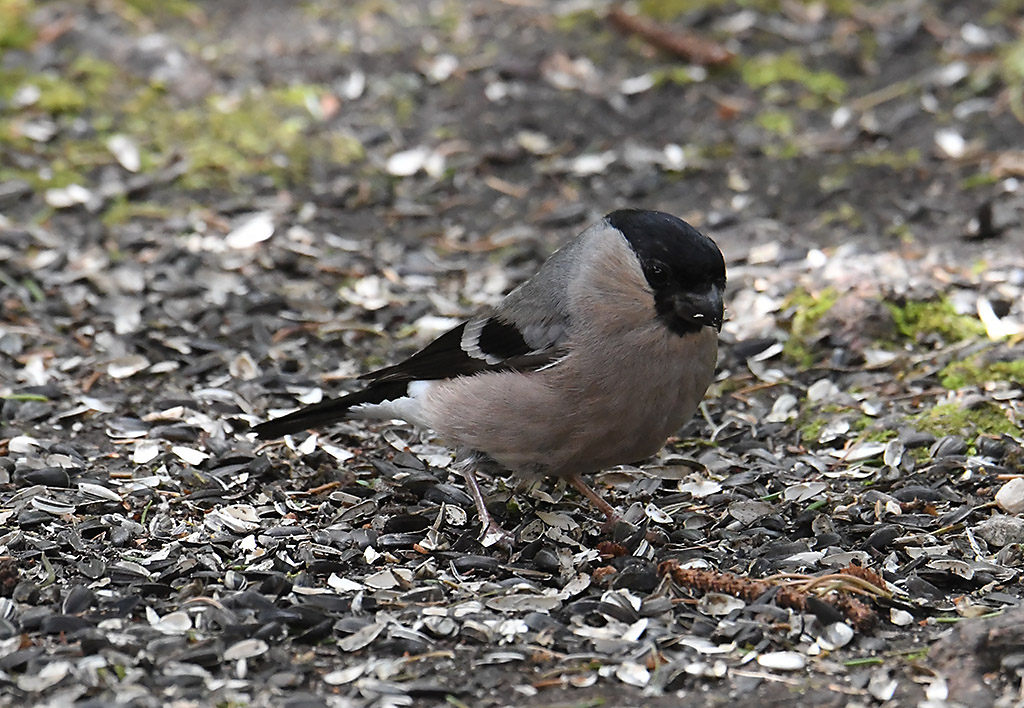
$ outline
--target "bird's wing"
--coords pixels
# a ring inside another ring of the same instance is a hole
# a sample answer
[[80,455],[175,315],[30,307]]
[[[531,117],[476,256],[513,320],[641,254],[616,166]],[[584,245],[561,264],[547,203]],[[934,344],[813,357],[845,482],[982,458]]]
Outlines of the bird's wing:
[[569,315],[568,286],[579,263],[579,253],[587,231],[550,256],[535,276],[515,289],[491,312],[479,315],[443,334],[420,351],[398,364],[365,374],[361,378],[370,382],[366,388],[339,398],[328,400],[256,426],[254,430],[260,438],[274,437],[325,424],[347,417],[353,408],[394,401],[407,395],[410,382],[443,379],[494,371],[533,371],[554,364],[568,353],[572,335],[572,319]]
[[474,318],[443,334],[417,353],[398,364],[365,374],[361,378],[379,383],[420,380],[435,380],[475,374],[490,371],[529,371],[538,369],[551,363],[564,354],[565,327],[555,321],[545,324],[539,321],[522,327],[504,318],[502,311]]
[[489,371],[533,371],[551,365],[566,355],[571,344],[573,319],[570,315],[569,288],[576,276],[589,241],[603,236],[610,227],[602,221],[565,244],[548,258],[534,276],[509,293],[492,312],[478,316],[444,334],[420,351],[399,364],[366,374],[361,378],[381,382],[443,379]]
[[410,358],[393,366],[366,374],[361,378],[377,382],[445,379],[491,371],[533,371],[552,364],[566,354],[571,331],[568,288],[579,266],[581,250],[585,248],[585,239],[592,230],[588,230],[562,247],[548,258],[536,275],[515,289],[491,312],[475,317],[442,335]]
[[371,382],[365,389],[337,398],[332,398],[258,425],[252,428],[259,438],[267,439],[321,426],[348,417],[353,407],[370,406],[400,399],[408,394],[408,384],[413,381],[442,379],[475,374],[487,371],[525,371],[536,370],[557,360],[564,352],[565,328],[551,319],[553,310],[539,309],[531,318],[529,307],[516,310],[521,322],[529,324],[522,328],[502,317],[510,314],[500,308],[492,314],[476,317],[443,334],[416,354],[396,365],[365,374],[361,378]]

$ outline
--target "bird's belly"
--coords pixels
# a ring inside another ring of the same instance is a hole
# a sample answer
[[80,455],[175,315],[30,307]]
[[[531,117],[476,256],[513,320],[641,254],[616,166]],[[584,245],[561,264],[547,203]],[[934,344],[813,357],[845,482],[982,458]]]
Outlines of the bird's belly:
[[[625,463],[637,462],[657,453],[665,443],[666,439],[675,433],[692,417],[710,382],[714,363],[708,366],[660,371],[647,371],[643,377],[629,377],[614,383],[618,390],[610,388],[606,391],[617,395],[590,399],[582,404],[584,417],[599,424],[585,424],[580,427],[561,466],[567,473],[591,471]],[[574,460],[585,461],[585,464],[574,464]]]
[[452,444],[483,452],[514,472],[524,475],[573,475],[640,460],[655,454],[668,438],[692,416],[714,374],[718,334],[708,328],[686,344],[680,336],[652,342],[634,342],[640,352],[617,350],[622,362],[578,361],[527,374],[511,372],[491,373],[434,383],[423,399],[421,412],[425,423]]

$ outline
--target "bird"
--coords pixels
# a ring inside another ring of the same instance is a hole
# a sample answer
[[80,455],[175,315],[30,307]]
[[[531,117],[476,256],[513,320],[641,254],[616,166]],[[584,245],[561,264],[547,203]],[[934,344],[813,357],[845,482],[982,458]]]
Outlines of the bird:
[[475,474],[482,466],[496,464],[526,482],[551,477],[564,479],[606,516],[610,525],[620,519],[617,510],[588,485],[581,475],[650,458],[693,416],[714,377],[726,286],[725,259],[715,242],[682,219],[662,211],[621,209],[609,213],[553,253],[533,276],[507,294],[499,304],[459,324],[401,362],[361,375],[366,387],[253,426],[259,439],[271,439],[347,419],[400,419],[432,431],[456,450],[455,465],[465,480],[481,522],[480,544],[511,546],[514,538],[491,517]]

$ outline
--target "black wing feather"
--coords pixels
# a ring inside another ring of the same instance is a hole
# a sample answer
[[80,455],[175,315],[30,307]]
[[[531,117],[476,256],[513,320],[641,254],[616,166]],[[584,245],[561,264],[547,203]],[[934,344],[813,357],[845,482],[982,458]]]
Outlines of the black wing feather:
[[406,382],[416,380],[433,380],[472,375],[483,372],[514,370],[525,371],[537,369],[556,359],[560,352],[553,348],[537,351],[532,350],[514,325],[492,316],[487,318],[476,341],[480,356],[463,347],[467,323],[463,323],[443,334],[414,355],[395,365],[365,374],[359,378],[377,382]]
[[365,389],[337,398],[328,399],[293,412],[289,414],[254,426],[252,430],[262,439],[270,439],[325,425],[346,418],[350,409],[361,404],[375,404],[398,398],[407,393],[407,382],[381,382],[372,384]]
[[467,323],[463,323],[440,336],[425,347],[407,359],[394,365],[364,374],[359,378],[374,381],[397,381],[430,380],[463,375],[471,375],[487,369],[487,362],[472,357],[461,348],[462,337]]
[[504,360],[526,355],[531,352],[531,348],[525,340],[521,331],[516,327],[495,317],[489,317],[481,329],[477,342],[478,347],[483,354],[489,357]]

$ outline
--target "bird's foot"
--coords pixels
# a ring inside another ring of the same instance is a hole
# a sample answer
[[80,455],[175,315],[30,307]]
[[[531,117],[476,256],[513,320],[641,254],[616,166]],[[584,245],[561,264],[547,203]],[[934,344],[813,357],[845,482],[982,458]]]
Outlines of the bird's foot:
[[609,536],[617,542],[639,542],[641,538],[651,544],[657,546],[661,546],[668,542],[668,538],[662,529],[642,523],[638,525],[625,520],[622,516],[617,513],[608,518],[600,527],[601,533]]
[[637,528],[632,524],[624,520],[618,512],[608,516],[605,522],[601,524],[600,529],[601,533],[613,536],[620,535],[626,535],[632,532]]
[[488,517],[482,528],[479,542],[483,547],[488,548],[492,546],[496,546],[509,552],[513,549],[514,543],[514,536],[502,527],[496,522],[492,518]]

